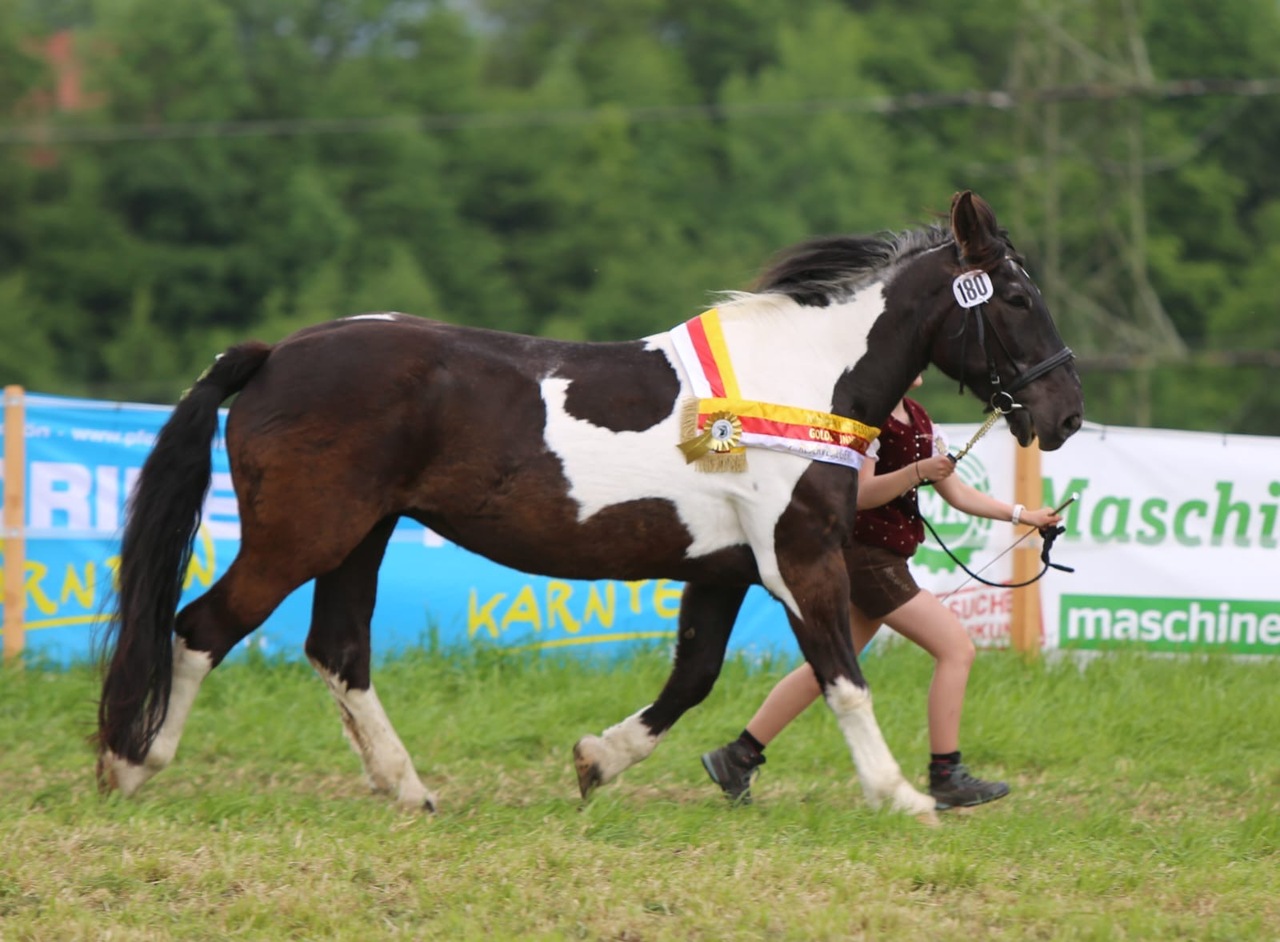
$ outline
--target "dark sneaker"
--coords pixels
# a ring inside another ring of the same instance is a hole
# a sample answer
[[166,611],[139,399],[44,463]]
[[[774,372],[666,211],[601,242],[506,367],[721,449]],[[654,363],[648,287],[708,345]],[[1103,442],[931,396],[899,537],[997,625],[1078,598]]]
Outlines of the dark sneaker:
[[756,770],[767,761],[764,756],[755,752],[736,739],[725,746],[702,755],[701,761],[711,779],[718,784],[729,799],[737,804],[747,804],[751,803],[750,786]]
[[941,776],[931,772],[929,793],[937,802],[937,810],[942,811],[957,807],[969,807],[979,805],[1002,798],[1009,794],[1009,786],[1003,782],[989,782],[973,777],[964,764],[960,763],[950,767],[949,775]]

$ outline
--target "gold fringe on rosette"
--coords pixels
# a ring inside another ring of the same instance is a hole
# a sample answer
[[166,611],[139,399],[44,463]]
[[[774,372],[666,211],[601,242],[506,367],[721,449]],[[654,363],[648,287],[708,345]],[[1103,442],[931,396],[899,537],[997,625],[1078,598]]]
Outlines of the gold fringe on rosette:
[[[701,432],[697,427],[700,399],[685,399],[681,405],[681,439],[678,446],[684,455],[687,463],[693,464],[696,470],[704,472],[744,472],[748,469],[745,448],[741,443],[741,421],[737,416],[727,412],[718,412],[708,416],[707,427]],[[713,425],[722,433],[719,437],[713,434]]]

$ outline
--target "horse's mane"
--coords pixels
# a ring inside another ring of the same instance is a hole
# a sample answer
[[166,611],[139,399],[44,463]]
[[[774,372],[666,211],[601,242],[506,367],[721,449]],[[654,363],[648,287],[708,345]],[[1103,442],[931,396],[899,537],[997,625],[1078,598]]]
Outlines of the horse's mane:
[[[719,292],[720,305],[790,300],[803,305],[825,306],[833,300],[845,297],[884,274],[888,269],[914,256],[955,242],[949,226],[934,224],[915,229],[869,235],[831,235],[815,237],[782,250],[775,255],[747,291]],[[1006,257],[1024,265],[1023,257],[1012,244],[1005,229],[999,228],[999,239],[991,241],[986,256],[951,263],[957,272],[966,267],[975,266],[989,271]]]
[[753,294],[783,294],[802,304],[825,305],[833,295],[846,294],[907,257],[945,245],[953,239],[949,230],[937,225],[903,232],[872,235],[832,235],[813,238],[783,250],[773,257],[752,286]]

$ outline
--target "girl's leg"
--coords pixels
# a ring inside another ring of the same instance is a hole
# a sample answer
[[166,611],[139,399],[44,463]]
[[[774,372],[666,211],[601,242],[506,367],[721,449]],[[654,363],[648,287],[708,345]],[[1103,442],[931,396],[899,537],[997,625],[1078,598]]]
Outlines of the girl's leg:
[[[810,664],[804,663],[778,681],[747,725],[746,730],[763,746],[767,745],[792,721],[821,696],[821,690]],[[856,653],[860,654],[876,633],[881,623],[867,618],[856,606],[851,605],[851,635]]]
[[746,726],[746,730],[758,741],[761,747],[765,746],[793,720],[820,696],[820,687],[813,671],[808,663],[803,663],[777,682]]
[[1006,783],[985,781],[971,775],[962,763],[959,748],[959,729],[969,673],[976,653],[972,641],[954,613],[928,591],[922,591],[885,617],[885,623],[930,653],[935,658],[935,668],[928,699],[928,716],[932,759],[930,763],[930,792],[937,800],[939,810],[978,805],[1004,797],[1010,792]]
[[[776,683],[737,739],[702,756],[702,762],[709,775],[733,801],[743,803],[751,802],[750,786],[756,771],[765,761],[763,750],[787,725],[821,696],[821,688],[809,663],[803,663]],[[851,630],[856,650],[860,652],[879,625],[870,623],[851,605]]]
[[[851,605],[851,637],[859,655],[884,623],[926,651],[936,660],[928,698],[928,721],[931,747],[930,790],[937,800],[939,809],[980,804],[1008,795],[1008,787],[1002,782],[985,782],[970,775],[959,759],[959,729],[969,673],[976,654],[972,641],[957,617],[930,592],[922,590],[881,620],[872,620]],[[765,762],[761,749],[821,694],[819,686],[810,666],[803,664],[777,682],[738,740],[703,756],[703,762],[715,781],[735,800],[750,801],[749,787],[756,768]]]
[[931,752],[939,755],[959,751],[959,731],[968,678],[976,652],[972,641],[957,616],[930,592],[922,590],[909,601],[887,615],[883,621],[899,633],[928,652],[935,660],[935,669],[928,696],[928,718]]

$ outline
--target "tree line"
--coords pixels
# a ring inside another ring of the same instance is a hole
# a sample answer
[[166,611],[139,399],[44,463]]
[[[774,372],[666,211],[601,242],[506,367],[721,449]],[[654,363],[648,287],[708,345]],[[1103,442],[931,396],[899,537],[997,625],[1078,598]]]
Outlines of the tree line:
[[[0,7],[0,377],[40,392],[171,402],[226,344],[251,337],[272,341],[305,324],[368,310],[395,309],[454,322],[573,339],[622,339],[659,331],[701,310],[715,290],[745,288],[773,251],[817,233],[897,230],[934,220],[956,189],[972,188],[992,202],[1046,293],[1066,340],[1081,355],[1091,420],[1280,434],[1280,394],[1265,368],[1225,354],[1280,349],[1273,274],[1280,269],[1280,114],[1274,94],[1176,94],[1176,80],[1274,78],[1280,10],[1267,0],[1198,0],[1172,5],[1113,0],[943,3],[939,0],[612,0],[358,0],[15,0]],[[58,106],[48,37],[70,34],[80,98],[74,108]],[[973,419],[974,405],[928,397],[941,418]],[[1120,354],[1127,368],[1090,371],[1090,358]]]

